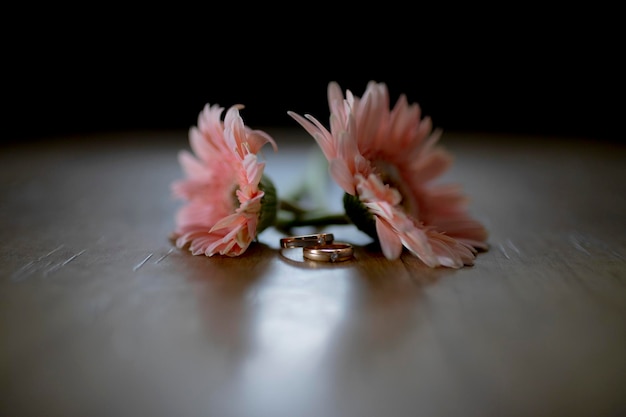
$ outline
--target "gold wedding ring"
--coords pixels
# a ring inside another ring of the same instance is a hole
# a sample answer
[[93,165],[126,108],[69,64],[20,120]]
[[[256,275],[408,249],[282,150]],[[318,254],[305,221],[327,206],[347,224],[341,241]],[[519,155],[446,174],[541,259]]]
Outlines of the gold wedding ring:
[[332,243],[323,245],[303,247],[303,257],[310,260],[328,262],[338,262],[350,260],[353,256],[353,249],[352,245],[345,243]]
[[334,235],[331,233],[320,233],[318,234],[305,235],[297,236],[293,236],[280,239],[280,244],[282,248],[302,248],[311,246],[322,245],[326,245],[332,243],[334,239]]

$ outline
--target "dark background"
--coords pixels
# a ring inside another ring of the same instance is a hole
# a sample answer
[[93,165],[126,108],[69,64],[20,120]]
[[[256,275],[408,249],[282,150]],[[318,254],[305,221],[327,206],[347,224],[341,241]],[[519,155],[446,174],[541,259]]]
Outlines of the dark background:
[[287,110],[311,114],[324,123],[329,122],[325,88],[332,79],[361,97],[369,80],[387,83],[393,103],[400,94],[406,94],[410,102],[417,102],[437,127],[452,131],[576,137],[613,141],[620,141],[623,97],[620,51],[616,49],[616,34],[604,28],[601,32],[575,25],[538,31],[536,26],[521,25],[506,31],[506,22],[496,27],[433,34],[423,37],[404,24],[401,34],[387,28],[385,37],[375,34],[365,39],[350,31],[323,37],[319,27],[311,26],[305,38],[298,21],[267,32],[262,24],[246,34],[223,29],[188,31],[185,23],[127,30],[133,25],[97,25],[95,30],[87,20],[78,25],[51,24],[18,42],[6,44],[3,79],[4,141],[19,141],[103,132],[136,130],[189,129],[206,103],[227,107],[238,103],[246,105],[241,115],[250,127],[300,127],[287,114]]

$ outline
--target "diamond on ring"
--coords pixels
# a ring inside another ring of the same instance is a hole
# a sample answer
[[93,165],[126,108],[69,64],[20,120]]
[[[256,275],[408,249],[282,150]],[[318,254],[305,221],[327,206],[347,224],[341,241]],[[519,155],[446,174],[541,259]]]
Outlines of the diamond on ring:
[[340,262],[349,260],[353,258],[353,246],[347,243],[334,243],[322,245],[303,247],[303,257],[310,260],[328,262]]

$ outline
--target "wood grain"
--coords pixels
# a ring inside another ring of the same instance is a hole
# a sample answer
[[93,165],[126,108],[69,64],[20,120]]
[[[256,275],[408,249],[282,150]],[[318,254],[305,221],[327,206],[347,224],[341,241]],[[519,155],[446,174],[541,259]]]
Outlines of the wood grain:
[[[457,159],[444,180],[459,182],[471,198],[471,211],[488,226],[490,250],[479,255],[475,265],[460,270],[428,269],[407,253],[396,261],[387,261],[370,239],[351,226],[329,227],[337,239],[355,244],[355,259],[338,264],[315,263],[279,249],[280,232],[268,228],[242,258],[196,257],[173,247],[168,239],[178,203],[171,198],[168,184],[182,175],[175,154],[187,145],[186,132],[167,132],[122,132],[117,135],[78,137],[5,146],[0,155],[0,415],[7,416],[355,416],[617,416],[626,414],[626,147],[615,143],[504,135],[458,134],[441,138]],[[294,186],[312,141],[296,130],[273,130],[280,152],[266,151],[267,173],[282,191]],[[337,190],[329,189],[329,202],[334,205]]]

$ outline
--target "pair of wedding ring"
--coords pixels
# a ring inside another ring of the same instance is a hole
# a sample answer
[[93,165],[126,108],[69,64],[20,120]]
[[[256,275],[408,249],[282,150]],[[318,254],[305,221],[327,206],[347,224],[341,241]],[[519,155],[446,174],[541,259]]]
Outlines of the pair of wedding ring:
[[353,249],[352,245],[345,243],[334,242],[334,235],[331,233],[321,233],[308,235],[294,236],[279,239],[282,248],[303,248],[303,257],[310,260],[328,262],[340,262],[352,259],[353,255]]

